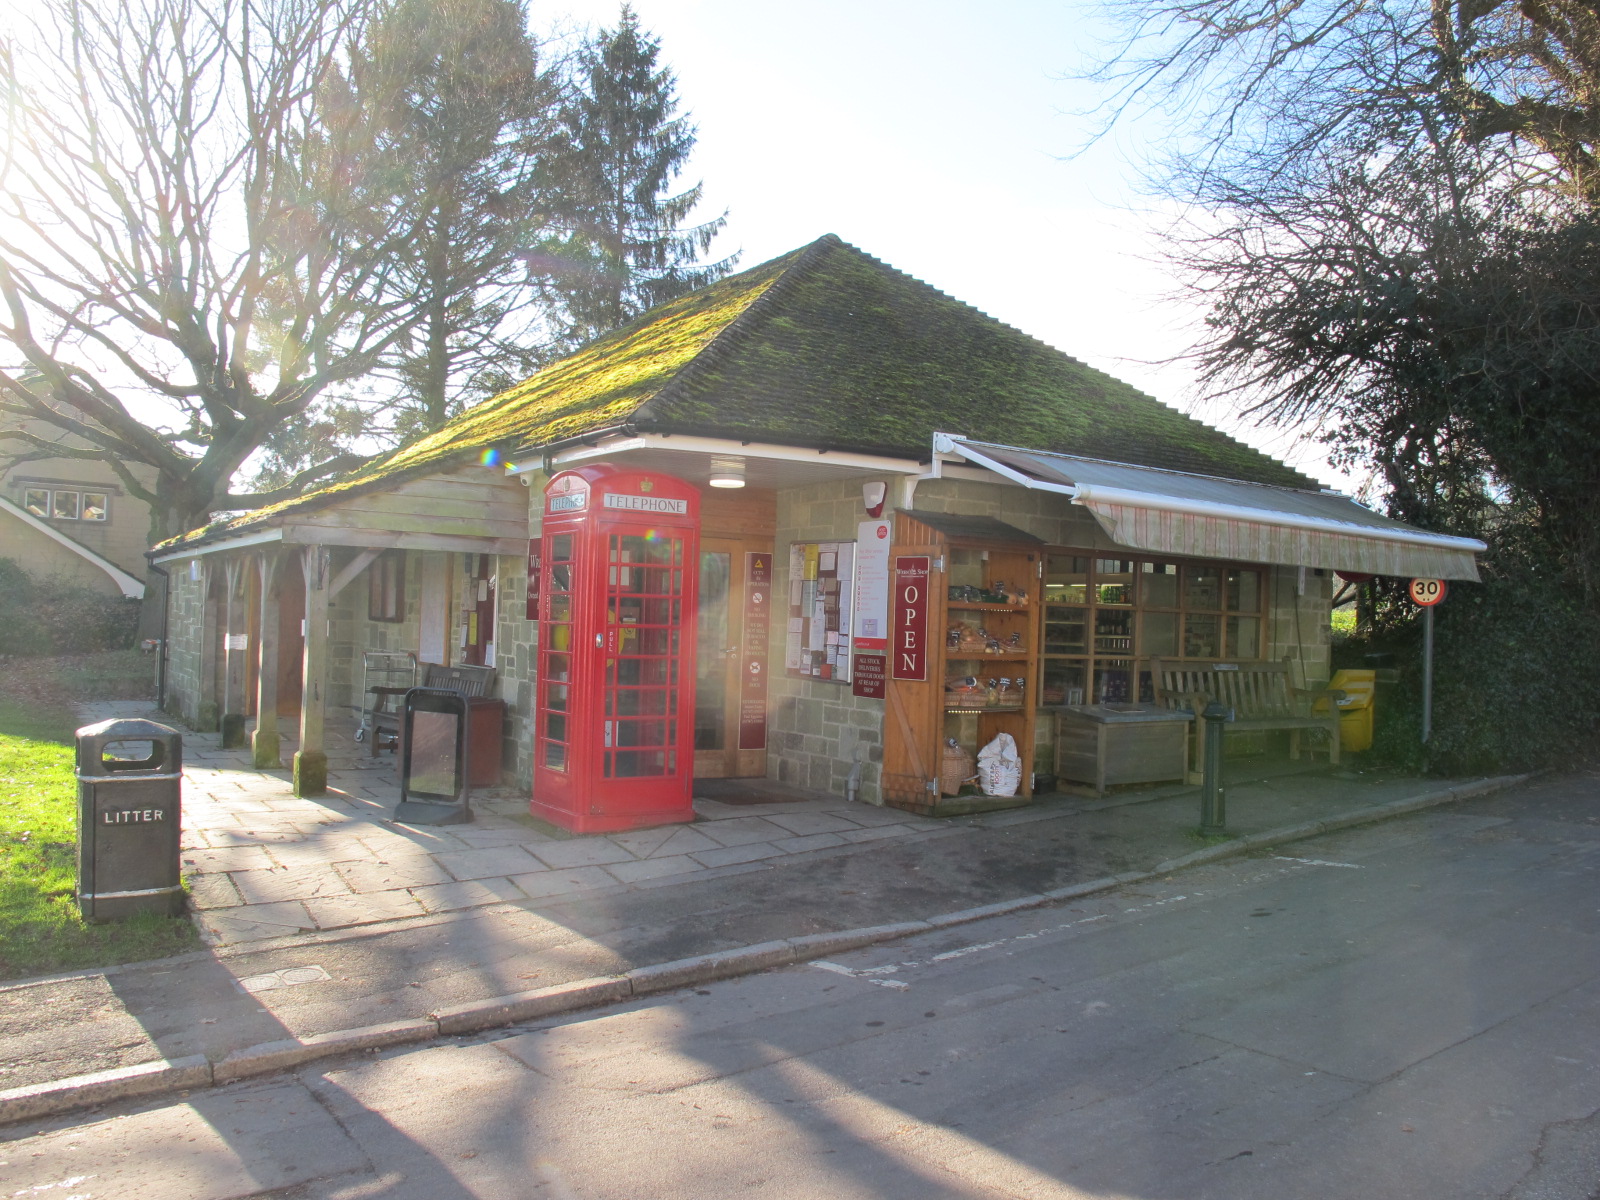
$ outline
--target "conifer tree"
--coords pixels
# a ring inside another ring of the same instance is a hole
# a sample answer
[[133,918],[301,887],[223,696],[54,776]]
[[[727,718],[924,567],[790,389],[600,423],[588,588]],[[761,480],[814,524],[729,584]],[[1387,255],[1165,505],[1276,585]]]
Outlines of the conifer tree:
[[686,164],[696,142],[695,128],[678,110],[675,75],[659,61],[660,41],[641,28],[636,13],[625,3],[615,29],[602,29],[580,47],[569,93],[561,107],[547,165],[552,214],[562,233],[546,244],[550,291],[564,310],[562,341],[570,347],[617,327],[646,309],[727,275],[737,256],[706,264],[697,263],[725,224],[725,214],[703,223],[686,225],[703,194],[699,182],[672,195],[672,186]]

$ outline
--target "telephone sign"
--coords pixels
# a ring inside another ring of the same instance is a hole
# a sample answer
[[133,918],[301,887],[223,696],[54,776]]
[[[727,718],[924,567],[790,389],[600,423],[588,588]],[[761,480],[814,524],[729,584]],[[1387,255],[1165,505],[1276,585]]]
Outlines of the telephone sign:
[[1410,598],[1417,606],[1430,607],[1439,604],[1447,595],[1447,583],[1440,579],[1419,578],[1410,580],[1408,591]]

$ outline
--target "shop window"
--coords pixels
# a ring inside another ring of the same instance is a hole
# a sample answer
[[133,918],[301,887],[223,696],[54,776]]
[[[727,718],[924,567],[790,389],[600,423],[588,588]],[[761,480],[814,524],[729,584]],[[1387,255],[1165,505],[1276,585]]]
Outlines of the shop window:
[[1044,586],[1044,636],[1040,700],[1045,704],[1116,703],[1150,699],[1148,659],[1258,659],[1262,654],[1264,579],[1261,568],[1221,564],[1099,557],[1065,550],[1046,556]]
[[368,569],[369,591],[369,620],[386,622],[401,622],[404,614],[404,590],[405,586],[404,555],[399,553],[384,553],[374,560]]
[[53,488],[29,487],[24,490],[23,506],[32,516],[54,520],[104,522],[108,519],[109,506],[107,493]]

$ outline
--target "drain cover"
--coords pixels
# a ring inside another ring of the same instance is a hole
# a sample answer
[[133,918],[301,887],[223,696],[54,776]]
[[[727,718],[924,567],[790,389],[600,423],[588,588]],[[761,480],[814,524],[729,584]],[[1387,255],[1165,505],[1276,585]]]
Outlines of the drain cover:
[[238,984],[245,992],[254,993],[287,987],[330,980],[330,974],[318,964],[285,968],[274,972],[246,977],[238,980]]

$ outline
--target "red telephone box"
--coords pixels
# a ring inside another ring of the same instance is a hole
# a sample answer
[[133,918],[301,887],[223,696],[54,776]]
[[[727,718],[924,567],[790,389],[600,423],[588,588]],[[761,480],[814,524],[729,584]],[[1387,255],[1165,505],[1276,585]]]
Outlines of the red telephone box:
[[565,471],[552,478],[545,490],[532,814],[578,833],[605,832],[693,820],[692,791],[699,493],[692,485],[670,476],[600,465]]

